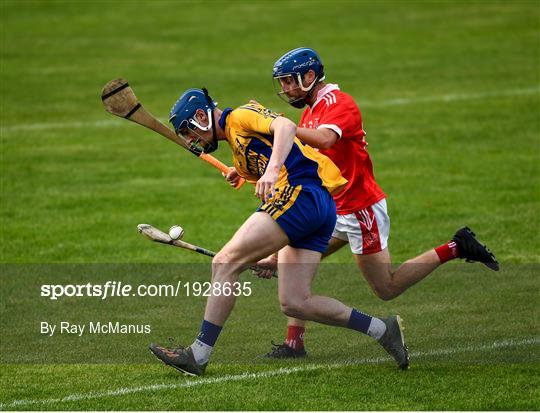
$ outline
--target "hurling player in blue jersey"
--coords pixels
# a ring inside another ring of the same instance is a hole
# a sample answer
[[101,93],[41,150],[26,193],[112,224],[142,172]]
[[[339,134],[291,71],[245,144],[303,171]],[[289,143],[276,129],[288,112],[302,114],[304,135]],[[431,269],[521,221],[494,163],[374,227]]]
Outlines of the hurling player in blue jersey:
[[220,110],[205,89],[188,89],[171,109],[170,120],[177,134],[196,152],[210,153],[216,149],[219,141],[226,140],[231,148],[237,173],[255,185],[255,194],[263,202],[256,212],[251,215],[213,259],[212,272],[213,293],[208,297],[204,317],[199,334],[189,347],[166,348],[155,344],[150,345],[151,351],[166,364],[190,375],[202,375],[223,326],[232,311],[236,298],[230,291],[230,286],[237,282],[241,272],[263,258],[278,251],[278,286],[281,309],[288,316],[356,330],[373,338],[394,358],[400,368],[405,369],[409,363],[408,351],[404,341],[399,315],[381,319],[370,316],[329,297],[313,295],[310,289],[322,254],[326,249],[336,223],[336,209],[332,196],[343,188],[347,183],[331,160],[308,146],[304,145],[295,137],[296,127],[293,122],[253,102],[233,110],[229,108]]

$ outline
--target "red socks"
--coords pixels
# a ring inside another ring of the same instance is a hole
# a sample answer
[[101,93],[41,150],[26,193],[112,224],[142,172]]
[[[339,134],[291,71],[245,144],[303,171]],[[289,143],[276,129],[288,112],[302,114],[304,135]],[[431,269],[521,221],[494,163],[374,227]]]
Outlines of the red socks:
[[453,241],[449,241],[449,242],[438,247],[434,249],[439,258],[441,263],[444,263],[451,260],[459,257],[458,249],[456,243]]
[[295,350],[300,350],[304,348],[304,336],[305,328],[298,326],[293,326],[289,325],[287,332],[287,337],[284,343],[289,347]]

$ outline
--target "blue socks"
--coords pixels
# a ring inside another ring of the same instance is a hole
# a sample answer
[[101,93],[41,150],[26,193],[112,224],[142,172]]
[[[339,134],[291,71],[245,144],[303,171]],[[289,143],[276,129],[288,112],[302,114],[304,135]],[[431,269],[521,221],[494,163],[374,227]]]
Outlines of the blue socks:
[[200,331],[197,338],[194,342],[190,347],[193,353],[195,359],[198,364],[203,365],[207,363],[213,350],[213,348],[222,329],[222,327],[214,324],[206,320],[203,320]]
[[222,329],[223,328],[203,319],[200,331],[197,337],[198,340],[204,343],[209,346],[213,347]]
[[347,328],[359,331],[372,337],[378,340],[383,336],[386,331],[386,324],[381,320],[375,317],[370,316],[354,309],[353,308],[347,325]]
[[355,330],[367,334],[369,327],[371,323],[372,317],[368,315],[358,311],[353,308],[347,326],[347,328]]

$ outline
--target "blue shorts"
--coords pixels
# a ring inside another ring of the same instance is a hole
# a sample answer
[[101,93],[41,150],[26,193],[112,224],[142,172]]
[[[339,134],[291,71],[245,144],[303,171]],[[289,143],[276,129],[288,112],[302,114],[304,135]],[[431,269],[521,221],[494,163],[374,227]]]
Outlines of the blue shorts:
[[291,247],[312,250],[322,253],[326,251],[336,223],[336,208],[333,198],[325,188],[318,186],[304,185],[288,186],[281,189],[272,200],[261,205],[257,211],[267,212],[285,232],[289,239]]

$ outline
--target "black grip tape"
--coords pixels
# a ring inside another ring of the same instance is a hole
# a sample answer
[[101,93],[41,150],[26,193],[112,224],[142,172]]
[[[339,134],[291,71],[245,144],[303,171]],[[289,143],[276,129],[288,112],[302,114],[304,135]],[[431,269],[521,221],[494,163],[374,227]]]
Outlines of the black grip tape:
[[141,104],[139,103],[131,109],[124,117],[128,119],[141,107]]
[[129,86],[129,83],[126,82],[126,83],[113,90],[106,94],[101,97],[103,101],[117,93],[122,90]]

